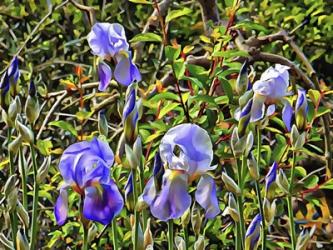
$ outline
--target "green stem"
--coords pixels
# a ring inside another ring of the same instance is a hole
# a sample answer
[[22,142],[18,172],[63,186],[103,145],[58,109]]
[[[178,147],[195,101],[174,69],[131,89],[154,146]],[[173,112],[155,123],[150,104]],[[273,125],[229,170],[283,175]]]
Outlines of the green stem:
[[188,227],[187,225],[183,227],[184,238],[185,244],[186,249],[189,249],[189,238],[188,231]]
[[[14,207],[12,213],[11,211],[10,217],[12,233],[13,240],[14,244],[14,248],[16,249],[16,244],[17,226],[17,220],[16,207]],[[10,166],[10,175],[14,175],[15,173],[15,169],[14,164],[13,157],[10,151],[8,149],[8,154]],[[11,138],[12,130],[11,128],[8,128],[8,147],[11,142]]]
[[84,224],[83,222],[83,232],[84,230],[83,239],[83,244],[82,249],[84,250],[88,250],[88,229]]
[[[255,187],[257,195],[259,207],[260,214],[262,218],[262,250],[265,250],[266,248],[266,228],[264,216],[263,203],[262,201],[260,187],[259,182],[257,179],[255,182]],[[261,153],[261,136],[260,127],[258,124],[257,129],[257,159],[258,169],[260,169]]]
[[133,184],[132,182],[133,187],[134,205],[134,233],[133,244],[133,248],[134,250],[138,249],[138,239],[139,221],[139,217],[138,212],[136,208],[137,198],[136,180],[136,170],[134,170],[132,169],[131,171],[133,179],[132,177]]
[[119,249],[117,237],[117,228],[116,219],[115,217],[112,221],[112,228],[113,242],[113,246],[114,250],[118,250]]
[[240,222],[238,222],[235,224],[236,230],[236,235],[235,240],[236,242],[235,241],[236,250],[242,250],[241,238],[240,227]]
[[37,226],[38,208],[38,201],[39,189],[39,185],[37,179],[37,170],[38,172],[37,165],[35,151],[34,147],[32,143],[30,143],[31,156],[33,164],[34,187],[33,205],[32,216],[31,236],[30,249],[32,250],[37,249],[36,247],[37,233]]
[[[143,164],[141,159],[139,166],[140,174],[139,173],[140,183],[140,192],[142,193],[144,189],[144,169]],[[147,215],[146,209],[143,209],[142,212],[143,229],[144,231],[147,225],[148,216]]]
[[174,237],[173,232],[173,221],[171,218],[168,222],[168,250],[172,250],[174,249],[173,246],[173,241]]
[[28,208],[28,195],[27,184],[26,171],[24,161],[24,157],[22,145],[19,150],[19,155],[21,167],[21,172],[22,190],[23,202],[23,206],[26,210],[27,212]]
[[295,173],[295,169],[296,153],[297,152],[293,151],[293,155],[291,169],[291,174],[289,188],[289,193],[287,198],[288,210],[288,215],[290,219],[290,227],[291,235],[292,249],[295,250],[296,248],[296,236],[294,218],[292,204],[293,185],[294,177]]
[[245,225],[243,207],[243,190],[242,171],[242,166],[243,165],[239,164],[239,160],[236,160],[237,166],[238,182],[238,186],[239,186],[241,190],[241,194],[238,196],[237,197],[238,208],[240,217],[240,240],[242,245],[244,246],[245,232]]

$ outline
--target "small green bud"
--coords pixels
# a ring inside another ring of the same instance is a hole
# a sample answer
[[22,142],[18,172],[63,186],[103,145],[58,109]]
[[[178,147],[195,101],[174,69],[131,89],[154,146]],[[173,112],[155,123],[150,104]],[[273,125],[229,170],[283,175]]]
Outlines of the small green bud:
[[204,236],[200,235],[194,245],[194,250],[204,250],[205,246]]
[[16,137],[8,146],[9,151],[13,153],[14,154],[16,154],[17,153],[19,149],[22,144],[22,136],[20,135]]
[[236,82],[236,92],[240,95],[242,95],[248,88],[249,79],[248,74],[247,65],[247,61],[245,61],[242,66],[238,75]]
[[236,201],[233,194],[231,193],[229,193],[228,206],[224,211],[222,215],[224,216],[229,215],[230,215],[235,222],[238,222],[240,220],[240,216],[238,210]]
[[29,250],[29,245],[25,235],[22,235],[21,231],[19,229],[17,232],[16,238],[17,250]]
[[134,143],[133,148],[133,150],[138,160],[138,162],[141,162],[142,156],[143,155],[142,148],[142,143],[141,138],[142,137],[138,136]]
[[289,182],[283,170],[281,169],[279,169],[279,172],[277,174],[276,182],[278,186],[285,194],[289,194]]
[[38,100],[36,97],[33,97],[29,95],[26,101],[25,108],[25,112],[28,122],[32,125],[33,125],[39,116],[40,110],[40,108]]
[[233,153],[235,157],[240,157],[243,153],[246,147],[246,144],[247,136],[243,136],[242,138],[239,138],[238,129],[239,128],[235,127],[232,134],[231,139],[231,146]]
[[147,224],[144,235],[144,249],[146,249],[149,245],[153,246],[154,242],[153,236],[150,228],[150,219],[148,219]]
[[98,116],[98,127],[99,133],[105,136],[106,138],[108,135],[108,123],[105,115],[105,111],[104,110],[100,110],[102,111],[99,111]]
[[198,208],[194,204],[192,208],[191,216],[191,220],[192,228],[195,234],[195,235],[199,235],[200,233],[201,228],[202,220],[203,219]]
[[233,179],[230,177],[224,172],[222,172],[222,181],[223,181],[225,185],[227,190],[231,192],[237,196],[239,196],[241,194],[241,190],[240,189]]
[[296,150],[300,150],[304,146],[306,139],[306,132],[303,132],[301,135],[299,132],[296,126],[297,125],[293,125],[291,131],[291,143],[292,147]]
[[175,245],[177,250],[186,250],[186,244],[183,238],[179,236],[176,236],[175,239]]
[[29,215],[25,208],[23,206],[19,200],[17,203],[17,205],[16,210],[19,217],[25,228],[28,229],[29,227]]
[[246,141],[246,145],[244,153],[244,157],[247,157],[253,146],[253,143],[254,139],[252,131],[251,130],[247,136]]
[[184,228],[187,227],[188,223],[189,224],[191,217],[191,211],[189,207],[184,213],[181,218],[181,223]]
[[256,160],[253,155],[254,154],[251,154],[251,158],[247,160],[247,164],[250,175],[253,180],[259,180],[260,177],[258,164]]
[[138,165],[139,165],[139,161],[138,161],[137,157],[131,148],[131,147],[126,144],[125,143],[125,148],[126,158],[128,161],[129,165],[131,169],[137,169]]
[[30,128],[27,127],[17,120],[16,121],[16,127],[22,137],[22,141],[26,142],[27,143],[33,143],[34,141],[34,135]]
[[88,236],[87,238],[88,242],[92,242],[94,239],[96,237],[98,228],[97,227],[94,223],[92,223],[88,231]]
[[273,224],[275,213],[276,215],[276,200],[274,200],[271,204],[267,198],[264,198],[263,206],[264,212],[264,217],[267,224],[269,226]]
[[11,103],[9,106],[7,113],[3,110],[2,111],[3,118],[6,124],[10,127],[14,127],[15,121],[17,116],[21,111],[21,104],[20,100],[18,96],[16,96],[16,98]]
[[49,170],[49,167],[51,163],[51,157],[49,157],[51,156],[47,157],[44,161],[42,165],[38,170],[37,175],[37,181],[38,183],[42,183],[47,175]]

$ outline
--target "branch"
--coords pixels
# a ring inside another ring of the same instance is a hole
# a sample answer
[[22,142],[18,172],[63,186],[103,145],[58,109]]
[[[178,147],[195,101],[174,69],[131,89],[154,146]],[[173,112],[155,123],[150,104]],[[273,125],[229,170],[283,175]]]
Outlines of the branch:
[[210,28],[209,30],[208,22],[211,21],[215,24],[218,24],[220,21],[219,13],[216,0],[198,0],[198,1],[200,5],[201,13],[204,24],[204,28],[206,32],[206,33],[210,33]]
[[96,18],[95,9],[92,7],[84,5],[79,3],[74,0],[69,0],[74,6],[82,11],[86,12],[89,18],[89,22],[91,26],[96,22]]

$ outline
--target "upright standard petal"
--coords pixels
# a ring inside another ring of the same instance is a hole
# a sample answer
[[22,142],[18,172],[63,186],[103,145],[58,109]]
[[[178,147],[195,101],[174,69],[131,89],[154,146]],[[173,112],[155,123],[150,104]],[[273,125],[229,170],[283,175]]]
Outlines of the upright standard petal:
[[123,207],[124,203],[123,199],[115,183],[111,179],[108,184],[102,184],[99,186],[90,186],[85,189],[85,196],[83,208],[83,214],[86,219],[93,220],[105,225],[109,224],[116,215],[119,214]]
[[209,219],[213,218],[220,213],[220,209],[218,204],[218,200],[216,194],[216,187],[214,179],[210,176],[206,174],[201,177],[197,186],[197,189],[195,193],[195,198],[198,203],[205,209],[205,217]]
[[128,86],[135,81],[140,81],[141,79],[141,75],[136,65],[132,62],[131,54],[132,53],[128,52],[126,53],[124,52],[117,56],[117,62],[114,74],[116,81],[125,86]]
[[188,175],[183,172],[183,171],[167,169],[164,174],[162,184],[161,190],[157,197],[152,203],[150,207],[151,212],[153,216],[163,221],[167,221],[173,219],[180,218],[184,213],[191,205],[191,196],[189,195],[187,190],[188,186]]
[[287,131],[291,131],[292,120],[293,114],[293,109],[291,105],[290,105],[288,101],[285,101],[284,103],[284,107],[282,111],[282,119],[286,127]]
[[88,35],[87,38],[90,47],[93,53],[94,54],[103,58],[111,54],[113,50],[112,46],[109,41],[109,33],[110,25],[112,24],[106,23],[97,23],[93,25],[92,29]]
[[172,128],[165,134],[161,141],[160,148],[161,159],[166,163],[170,169],[178,169],[187,171],[190,176],[194,174],[196,175],[200,175],[216,167],[211,167],[213,156],[212,144],[208,132],[197,125],[188,123],[179,125]]
[[266,191],[267,193],[269,189],[273,182],[275,182],[277,174],[278,163],[274,162],[271,167],[265,178],[265,183]]
[[55,204],[54,213],[56,220],[57,224],[61,226],[62,225],[64,224],[67,218],[68,210],[68,194],[66,189],[65,188],[61,188],[60,191],[60,193]]
[[104,62],[100,62],[98,66],[98,72],[100,83],[98,89],[100,91],[105,91],[107,88],[111,80],[112,76],[112,71],[110,67]]

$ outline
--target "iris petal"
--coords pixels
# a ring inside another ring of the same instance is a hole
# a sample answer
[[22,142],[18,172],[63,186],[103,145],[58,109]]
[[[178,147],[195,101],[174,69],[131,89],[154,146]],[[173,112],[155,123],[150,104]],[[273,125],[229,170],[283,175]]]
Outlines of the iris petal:
[[106,63],[102,62],[101,62],[98,67],[98,73],[100,81],[100,83],[98,89],[100,91],[105,91],[107,88],[111,80],[112,76],[112,71],[110,67]]
[[67,218],[68,210],[68,194],[66,189],[65,188],[61,188],[60,191],[60,193],[55,204],[54,212],[57,224],[61,226],[62,225],[64,224]]
[[100,188],[93,186],[87,187],[85,190],[85,196],[83,208],[83,214],[85,218],[95,221],[99,222],[104,225],[109,224],[116,215],[119,214],[123,207],[124,203],[123,199],[117,187],[111,179],[108,184],[101,184]]
[[266,189],[266,191],[267,193],[270,187],[273,183],[274,182],[275,182],[277,174],[277,170],[278,164],[275,162],[274,162],[271,167],[265,178],[266,185],[265,183]]
[[265,109],[265,105],[264,104],[266,97],[262,95],[256,94],[255,94],[253,98],[253,101],[251,109],[251,116],[250,120],[251,122],[255,122],[263,118]]
[[184,213],[191,205],[191,197],[188,193],[187,189],[188,185],[188,175],[183,173],[180,171],[167,169],[163,177],[162,185],[160,194],[156,198],[151,205],[150,209],[153,216],[163,221],[174,219],[181,217]]
[[283,110],[282,111],[282,119],[287,129],[287,131],[291,131],[291,125],[293,113],[293,110],[291,106],[288,101],[285,101]]
[[200,178],[195,195],[196,200],[200,205],[202,207],[205,209],[205,217],[209,219],[214,218],[218,213],[219,215],[220,209],[218,204],[218,200],[216,194],[216,188],[214,179],[210,176],[208,175],[204,175]]

